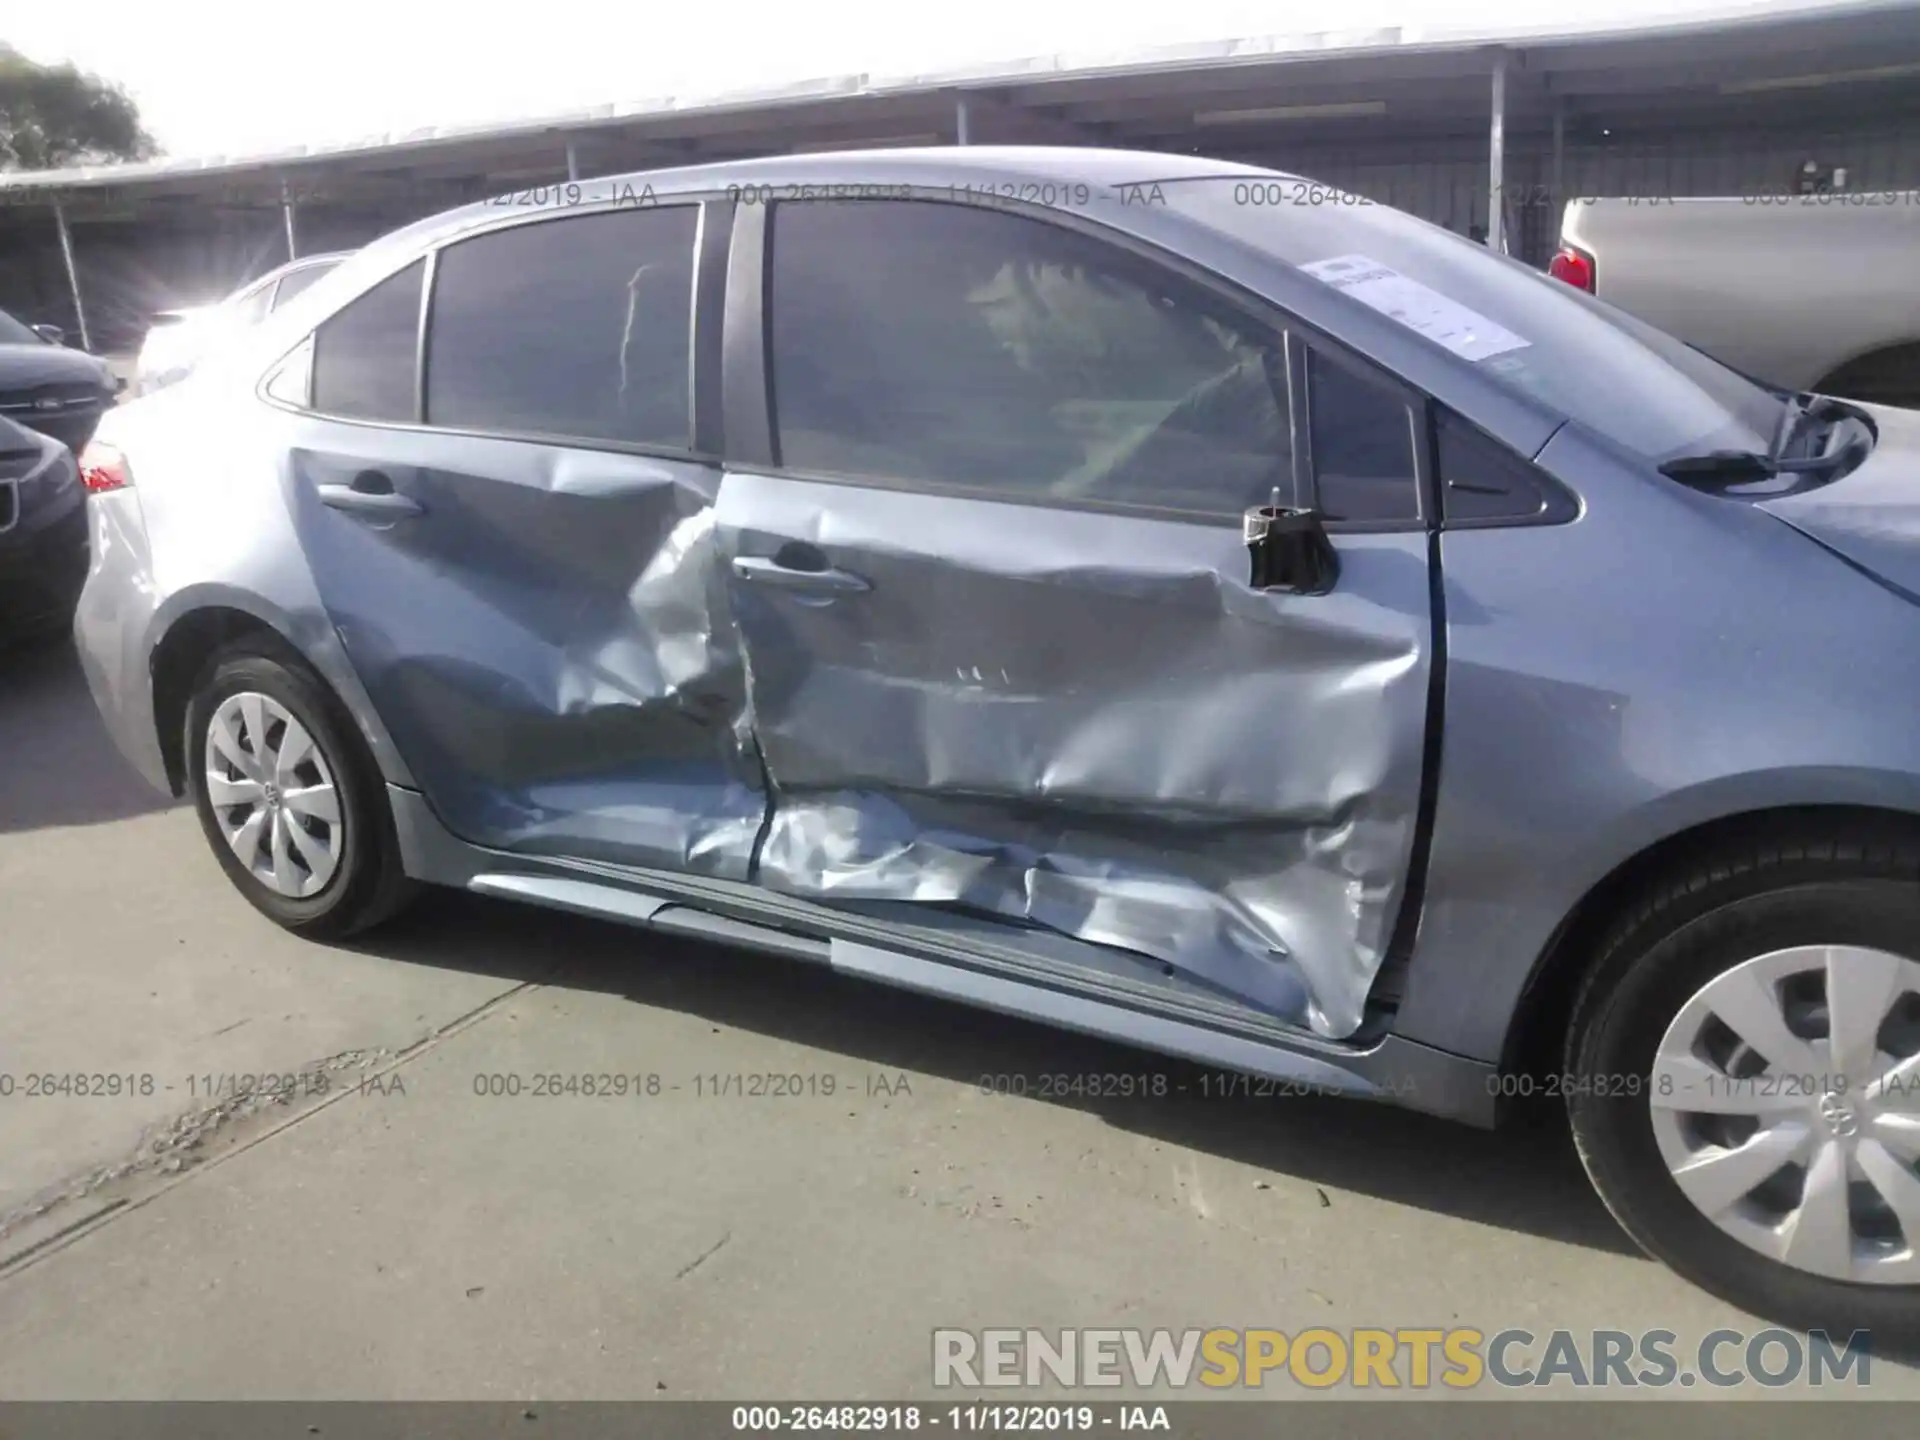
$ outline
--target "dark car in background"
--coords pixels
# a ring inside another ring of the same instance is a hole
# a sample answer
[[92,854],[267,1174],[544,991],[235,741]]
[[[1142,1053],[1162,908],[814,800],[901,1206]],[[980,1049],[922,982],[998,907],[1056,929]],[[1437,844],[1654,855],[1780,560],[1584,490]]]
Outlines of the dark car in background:
[[66,346],[61,330],[51,325],[30,326],[0,310],[0,415],[52,437],[76,452],[90,439],[103,413],[124,386],[102,359]]
[[88,569],[89,551],[85,492],[74,453],[59,440],[0,417],[0,643],[61,632],[68,627]]

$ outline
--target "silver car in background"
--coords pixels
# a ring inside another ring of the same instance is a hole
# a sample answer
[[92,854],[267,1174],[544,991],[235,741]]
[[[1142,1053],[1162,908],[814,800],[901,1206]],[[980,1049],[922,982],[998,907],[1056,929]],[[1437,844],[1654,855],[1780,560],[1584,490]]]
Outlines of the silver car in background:
[[1274,1079],[1491,1125],[1527,1098],[1565,1102],[1586,1169],[1621,1224],[1653,1254],[1750,1311],[1920,1345],[1920,415],[1768,389],[1558,281],[1404,214],[1264,169],[1121,151],[952,147],[727,163],[585,183],[555,206],[488,201],[406,228],[367,248],[177,388],[110,413],[84,459],[93,553],[75,629],[89,685],[116,743],[156,787],[191,796],[211,851],[246,901],[292,932],[334,938],[383,922],[425,881],[733,944]]
[[211,305],[163,310],[154,313],[136,360],[134,394],[150,393],[182,380],[206,353],[230,342],[328,273],[346,257],[346,252],[301,257],[245,284],[223,300]]

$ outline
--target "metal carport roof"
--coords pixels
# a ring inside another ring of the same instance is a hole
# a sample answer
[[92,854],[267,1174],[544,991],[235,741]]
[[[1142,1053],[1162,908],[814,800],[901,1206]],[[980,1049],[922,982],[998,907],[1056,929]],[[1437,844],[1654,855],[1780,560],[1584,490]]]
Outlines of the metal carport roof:
[[1544,127],[1557,107],[1570,123],[1646,128],[1682,123],[1704,111],[1755,118],[1787,108],[1802,116],[1810,105],[1920,112],[1920,7],[1891,0],[1853,0],[1824,6],[1744,5],[1626,26],[1595,22],[1477,30],[1399,27],[1241,38],[1119,55],[1065,53],[947,72],[830,77],[746,92],[660,97],[483,125],[428,129],[258,155],[205,157],[0,175],[0,190],[78,193],[108,187],[130,196],[261,181],[264,197],[285,177],[468,174],[485,160],[487,174],[512,179],[516,168],[551,179],[569,140],[596,171],[803,148],[953,140],[964,124],[972,140],[1074,142],[1261,155],[1337,132],[1346,140],[1430,132],[1435,125],[1486,127],[1489,75],[1506,57],[1508,125]]
[[[422,214],[505,188],[703,160],[814,149],[940,143],[1075,143],[1190,152],[1299,170],[1298,157],[1337,145],[1345,157],[1393,157],[1478,136],[1491,193],[1502,195],[1502,159],[1511,151],[1552,157],[1550,195],[1560,197],[1560,147],[1590,137],[1821,127],[1870,114],[1920,134],[1920,6],[1888,0],[1847,0],[1847,4],[1723,6],[1657,22],[1560,21],[1519,29],[1372,28],[1235,39],[1127,54],[1067,53],[940,73],[836,76],[768,89],[670,96],[482,125],[428,129],[271,153],[0,174],[0,200],[20,223],[29,211],[55,214],[84,336],[70,230],[84,222],[279,207],[293,249],[296,209],[367,207],[368,213]],[[1492,237],[1498,243],[1505,207],[1488,205]]]

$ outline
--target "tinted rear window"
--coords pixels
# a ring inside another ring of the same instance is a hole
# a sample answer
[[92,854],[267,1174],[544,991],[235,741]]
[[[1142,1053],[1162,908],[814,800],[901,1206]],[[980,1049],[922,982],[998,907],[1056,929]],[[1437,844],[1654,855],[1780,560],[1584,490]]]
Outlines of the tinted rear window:
[[429,332],[426,423],[453,427],[679,447],[690,444],[690,354],[696,208],[640,208],[526,224],[451,245],[438,258]]
[[319,327],[316,333],[312,391],[314,408],[328,415],[402,423],[416,419],[416,364],[423,262],[417,261],[359,297]]

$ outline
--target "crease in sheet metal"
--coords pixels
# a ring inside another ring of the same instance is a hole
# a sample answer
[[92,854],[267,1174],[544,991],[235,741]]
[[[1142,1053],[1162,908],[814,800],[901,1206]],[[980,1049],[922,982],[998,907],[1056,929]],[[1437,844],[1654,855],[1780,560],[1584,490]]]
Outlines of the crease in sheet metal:
[[1371,536],[1348,548],[1340,595],[1307,599],[1251,591],[1237,533],[1217,527],[1137,522],[1125,564],[1079,564],[1095,528],[1116,520],[848,487],[730,477],[721,526],[728,551],[764,555],[801,541],[870,581],[872,592],[819,603],[736,578],[731,604],[745,639],[753,722],[776,793],[756,878],[773,888],[827,899],[951,904],[1157,959],[1188,978],[1323,1035],[1357,1030],[1395,918],[1415,827],[1430,642],[1423,536]]
[[326,598],[356,664],[440,814],[461,837],[521,852],[568,854],[745,879],[767,802],[747,729],[743,665],[716,563],[713,504],[719,477],[708,467],[613,454],[473,443],[466,454],[444,441],[435,461],[408,472],[404,488],[422,501],[431,522],[376,530],[325,510],[311,517],[309,549],[321,548],[315,573],[354,579]]

